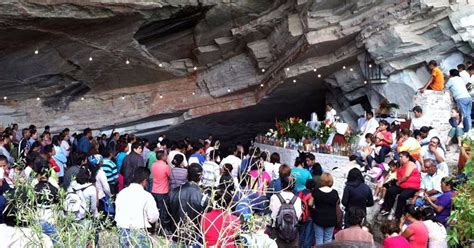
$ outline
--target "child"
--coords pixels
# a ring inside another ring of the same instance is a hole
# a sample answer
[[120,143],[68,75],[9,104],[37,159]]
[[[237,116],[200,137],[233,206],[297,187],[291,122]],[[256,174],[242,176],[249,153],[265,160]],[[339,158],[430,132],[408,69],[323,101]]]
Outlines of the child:
[[397,172],[398,167],[398,163],[396,160],[392,160],[389,164],[389,171],[385,176],[381,177],[376,186],[374,197],[374,201],[379,201],[379,205],[383,204],[385,195],[388,187],[389,187],[391,183],[396,182],[397,178],[396,172]]
[[363,146],[359,147],[359,150],[352,156],[352,160],[356,160],[356,161],[363,170],[368,170],[371,168],[373,159],[371,159],[374,155],[375,144],[374,143],[374,138],[373,134],[369,133],[368,132],[365,136],[365,143]]

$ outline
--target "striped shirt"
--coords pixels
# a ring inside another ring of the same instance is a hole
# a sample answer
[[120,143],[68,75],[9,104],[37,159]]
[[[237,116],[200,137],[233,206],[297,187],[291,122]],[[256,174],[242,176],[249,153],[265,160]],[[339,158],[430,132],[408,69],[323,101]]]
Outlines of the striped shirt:
[[185,184],[188,180],[187,179],[187,170],[188,169],[175,167],[171,169],[170,182],[170,190],[171,190],[180,186],[181,185]]
[[116,184],[118,179],[118,167],[114,162],[109,159],[104,159],[103,162],[102,169],[105,173],[109,184]]

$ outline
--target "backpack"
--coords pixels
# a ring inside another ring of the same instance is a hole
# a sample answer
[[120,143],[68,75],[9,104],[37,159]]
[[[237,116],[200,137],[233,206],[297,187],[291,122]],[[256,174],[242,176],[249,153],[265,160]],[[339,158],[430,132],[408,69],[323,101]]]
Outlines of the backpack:
[[310,215],[310,208],[308,202],[312,197],[312,194],[309,192],[304,192],[307,190],[303,190],[299,192],[298,193],[298,198],[300,198],[302,202],[302,217],[301,222],[303,223],[307,221],[309,219]]
[[64,210],[68,213],[72,214],[74,216],[75,220],[80,220],[84,219],[86,215],[89,211],[87,208],[87,204],[83,191],[93,185],[90,185],[86,187],[78,190],[74,189],[73,190],[72,192],[68,192],[66,196]]
[[276,219],[276,229],[278,238],[279,238],[285,242],[289,243],[293,241],[297,238],[298,232],[297,228],[298,218],[295,211],[294,204],[297,200],[297,196],[294,196],[288,204],[283,198],[279,192],[277,196],[281,203],[281,206],[278,212]]

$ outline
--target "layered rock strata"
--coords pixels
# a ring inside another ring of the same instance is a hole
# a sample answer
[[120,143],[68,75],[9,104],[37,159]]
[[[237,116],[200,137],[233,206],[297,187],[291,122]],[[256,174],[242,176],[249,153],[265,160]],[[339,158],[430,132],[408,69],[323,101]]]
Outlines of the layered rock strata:
[[[130,123],[153,119],[153,125],[172,126],[189,119],[218,112],[233,110],[257,104],[266,96],[271,96],[284,82],[307,83],[307,90],[328,89],[327,100],[333,103],[346,121],[353,122],[364,110],[376,108],[383,99],[401,104],[401,114],[412,107],[415,90],[427,81],[429,74],[424,64],[431,59],[438,59],[444,72],[474,55],[474,3],[470,0],[404,1],[382,0],[282,0],[276,1],[186,0],[174,1],[156,0],[132,1],[97,0],[93,1],[57,0],[27,0],[23,1],[4,1],[0,3],[0,37],[0,90],[5,97],[0,108],[1,123],[5,126],[12,122],[50,124],[57,129],[67,126],[100,128],[131,125],[136,129],[148,129]],[[382,72],[375,79],[372,73],[376,69]],[[155,121],[169,119],[160,124]]]

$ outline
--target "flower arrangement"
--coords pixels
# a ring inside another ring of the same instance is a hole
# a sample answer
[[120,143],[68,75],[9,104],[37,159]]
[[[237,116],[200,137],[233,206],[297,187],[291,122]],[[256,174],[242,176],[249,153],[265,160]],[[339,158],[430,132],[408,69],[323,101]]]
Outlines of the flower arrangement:
[[284,121],[277,121],[275,125],[276,130],[270,129],[267,133],[267,137],[290,138],[297,140],[299,140],[304,137],[309,136],[315,136],[315,132],[304,124],[302,119],[297,117],[292,117]]
[[320,141],[320,143],[326,143],[332,133],[334,133],[335,129],[335,124],[328,120],[325,120],[325,121],[321,123],[318,130],[315,135]]

